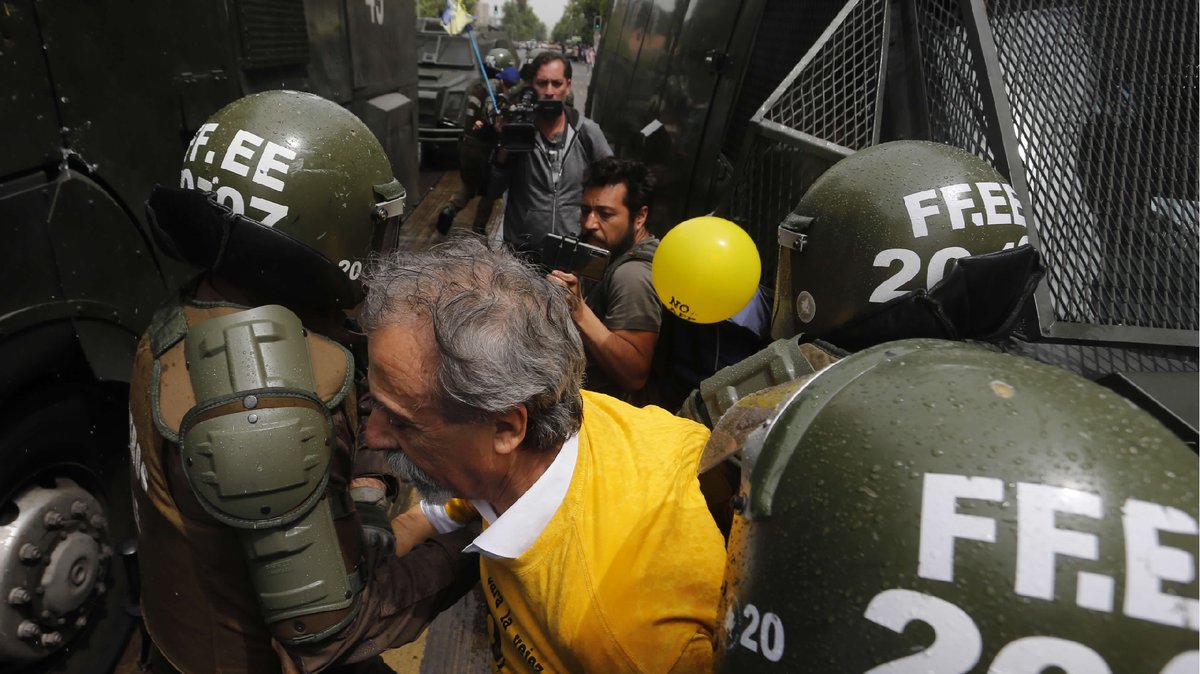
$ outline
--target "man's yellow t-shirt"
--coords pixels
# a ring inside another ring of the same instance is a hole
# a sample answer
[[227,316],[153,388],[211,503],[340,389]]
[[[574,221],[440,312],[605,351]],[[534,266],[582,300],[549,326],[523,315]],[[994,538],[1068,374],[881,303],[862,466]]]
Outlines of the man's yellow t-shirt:
[[495,671],[525,672],[710,672],[713,638],[725,556],[723,541],[699,491],[696,468],[709,433],[704,427],[655,407],[635,408],[610,397],[585,391],[583,420],[574,472],[562,503],[533,545],[516,559],[481,557],[481,574],[490,612],[489,627]]

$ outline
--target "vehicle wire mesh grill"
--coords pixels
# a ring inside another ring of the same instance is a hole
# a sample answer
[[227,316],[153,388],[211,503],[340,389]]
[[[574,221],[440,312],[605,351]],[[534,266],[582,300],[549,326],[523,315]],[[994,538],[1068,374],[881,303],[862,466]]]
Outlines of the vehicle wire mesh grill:
[[833,162],[815,156],[791,143],[770,139],[752,132],[752,141],[747,151],[751,160],[743,164],[743,169],[733,189],[727,211],[722,214],[746,230],[759,245],[759,253],[763,266],[763,283],[772,283],[778,251],[776,230],[786,215],[793,210],[806,190]]
[[790,74],[781,86],[781,92],[765,111],[764,119],[855,150],[865,148],[877,142],[877,108],[880,83],[880,63],[886,48],[884,42],[886,26],[884,19],[886,3],[881,0],[868,0],[857,4],[827,40],[817,45],[817,50],[806,65]]
[[304,5],[301,0],[240,0],[237,5],[242,39],[242,65],[247,69],[307,64],[310,59],[306,18]]
[[[1090,2],[1070,5],[1044,0],[989,0],[986,8],[999,66],[1012,115],[1017,147],[1010,163],[1024,167],[1039,249],[1044,258],[1053,322],[1113,327],[1091,331],[1092,339],[1116,339],[1127,326],[1174,331],[1198,330],[1197,262],[1200,215],[1197,192],[1200,121],[1197,110],[1197,19],[1194,4],[1168,0]],[[995,163],[987,142],[990,120],[982,118],[976,54],[971,54],[958,2],[916,0],[932,139],[964,147]]]
[[957,0],[927,0],[917,2],[916,18],[921,61],[925,74],[925,88],[932,139],[970,151],[991,164],[996,165],[995,155],[988,142],[989,121],[984,111],[981,83],[973,63],[974,59]]
[[[878,142],[882,68],[887,48],[888,1],[884,0],[850,0],[835,20],[830,31],[820,38],[751,119],[748,143],[744,144],[742,169],[726,206],[719,211],[748,231],[759,244],[765,280],[773,276],[777,253],[775,230],[816,178],[837,159]],[[815,150],[805,137],[835,146]]]

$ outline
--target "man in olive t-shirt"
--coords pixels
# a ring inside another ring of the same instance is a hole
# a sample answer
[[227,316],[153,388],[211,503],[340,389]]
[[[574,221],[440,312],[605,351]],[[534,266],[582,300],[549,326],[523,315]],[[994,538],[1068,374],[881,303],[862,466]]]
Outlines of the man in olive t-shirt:
[[655,180],[648,167],[638,161],[609,157],[590,164],[584,177],[581,210],[581,241],[610,251],[610,263],[603,276],[583,297],[578,278],[566,272],[552,271],[547,278],[568,290],[572,317],[581,334],[587,354],[586,389],[604,393],[638,404],[652,402],[647,386],[662,319],[662,310],[651,280],[651,262],[659,242],[646,228]]

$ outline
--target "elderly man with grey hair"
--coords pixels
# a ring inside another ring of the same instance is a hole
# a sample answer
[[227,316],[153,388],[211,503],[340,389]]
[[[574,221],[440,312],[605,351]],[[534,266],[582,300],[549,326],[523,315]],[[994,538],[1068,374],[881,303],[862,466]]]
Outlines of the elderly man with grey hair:
[[706,507],[696,476],[707,429],[654,407],[639,409],[604,395],[581,390],[585,355],[563,291],[505,250],[491,250],[476,238],[456,238],[428,252],[398,252],[376,261],[367,277],[368,297],[360,316],[369,338],[369,377],[377,411],[370,416],[366,437],[369,447],[388,452],[389,463],[414,481],[424,501],[404,518],[420,517],[430,530],[449,531],[478,513],[485,528],[467,549],[480,552],[481,575],[488,604],[494,668],[522,672],[709,671],[724,559],[723,540]]

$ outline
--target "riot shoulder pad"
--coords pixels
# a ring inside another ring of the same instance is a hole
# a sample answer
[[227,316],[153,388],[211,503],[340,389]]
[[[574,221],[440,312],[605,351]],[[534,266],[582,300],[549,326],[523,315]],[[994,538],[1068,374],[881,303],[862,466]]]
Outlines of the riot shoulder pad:
[[295,314],[282,306],[272,305],[217,316],[192,325],[183,343],[186,372],[195,403],[179,422],[180,456],[192,492],[209,515],[238,531],[263,613],[274,636],[286,645],[324,639],[348,623],[360,607],[357,596],[361,583],[357,568],[347,562],[335,528],[333,507],[347,507],[326,496],[334,443],[330,406],[317,391],[324,387],[334,401],[344,397],[348,376],[336,367],[322,373],[323,386],[315,371],[308,334]]

